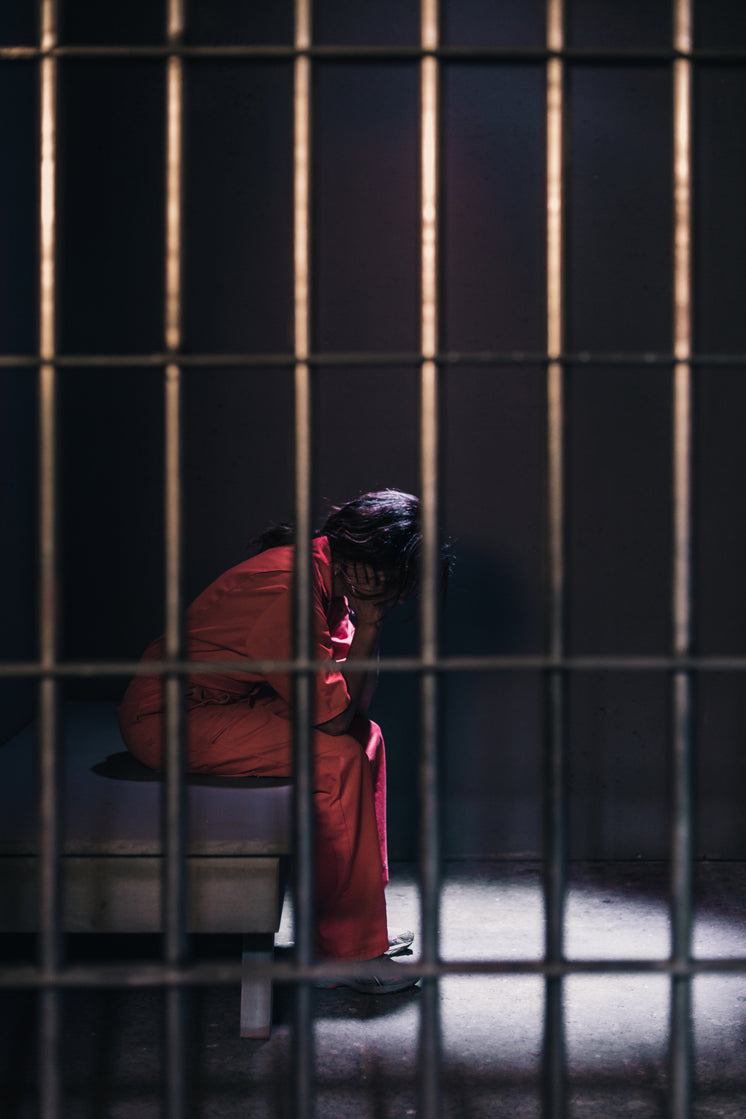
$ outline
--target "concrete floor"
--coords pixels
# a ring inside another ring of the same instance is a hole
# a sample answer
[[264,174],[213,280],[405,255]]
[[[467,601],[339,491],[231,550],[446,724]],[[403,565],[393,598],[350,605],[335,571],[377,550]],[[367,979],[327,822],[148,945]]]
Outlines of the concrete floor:
[[[656,1119],[667,1115],[668,982],[663,975],[607,975],[569,977],[565,1005],[571,1119]],[[457,976],[440,981],[443,1114],[448,1119],[543,1119],[538,1086],[542,1040],[543,984],[540,976],[481,977]],[[420,1114],[417,1092],[419,1011],[422,998],[419,988],[375,999],[343,989],[316,992],[316,1116],[320,1119],[390,1119]],[[65,996],[63,1119],[154,1119],[162,1114],[163,1066],[163,1003],[158,991],[73,991]],[[293,990],[282,985],[276,988],[273,1035],[266,1043],[238,1039],[238,990],[210,987],[190,993],[188,1030],[190,1119],[294,1119],[291,1098]],[[450,864],[445,875],[442,911],[442,952],[444,959],[539,958],[542,946],[542,902],[536,863],[494,863]],[[669,951],[665,867],[656,863],[573,864],[568,908],[567,949],[570,958],[664,958]],[[746,974],[698,977],[694,983],[694,1032],[696,1075],[690,1119],[746,1118]],[[746,863],[707,863],[696,866],[695,954],[709,957],[746,956]],[[34,999],[24,994],[6,992],[0,997],[1,1069],[0,1113],[4,1119],[30,1119],[35,1116]],[[388,892],[390,927],[418,928],[418,895],[412,866],[396,865]],[[292,939],[291,906],[286,906],[278,952],[287,952]],[[217,945],[232,958],[240,947],[233,938]],[[136,950],[118,940],[119,953]]]

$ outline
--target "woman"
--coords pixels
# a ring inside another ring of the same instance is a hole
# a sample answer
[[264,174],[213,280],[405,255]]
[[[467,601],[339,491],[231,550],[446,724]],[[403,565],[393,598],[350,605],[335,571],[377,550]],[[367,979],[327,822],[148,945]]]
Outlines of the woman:
[[[384,889],[387,882],[385,753],[380,728],[366,717],[377,674],[356,668],[357,662],[376,658],[382,624],[392,608],[417,590],[421,541],[418,498],[395,489],[369,493],[333,510],[312,545],[313,659],[337,662],[334,670],[314,676],[312,746],[314,765],[316,953],[319,959],[376,960],[375,978],[343,981],[356,990],[378,994],[402,989],[417,982],[417,976],[390,959],[411,944],[411,932],[388,938]],[[187,681],[186,746],[187,771],[222,775],[285,776],[291,775],[292,731],[292,677],[285,673],[259,675],[248,668],[190,675]],[[255,556],[224,573],[195,600],[185,614],[186,655],[193,660],[224,662],[292,659],[292,530],[282,525],[263,533]],[[143,764],[161,770],[164,702],[159,676],[138,676],[130,683],[119,712],[121,732],[129,749]],[[163,656],[162,637],[148,647],[142,659],[157,661]],[[451,560],[444,549],[443,570],[447,576]]]

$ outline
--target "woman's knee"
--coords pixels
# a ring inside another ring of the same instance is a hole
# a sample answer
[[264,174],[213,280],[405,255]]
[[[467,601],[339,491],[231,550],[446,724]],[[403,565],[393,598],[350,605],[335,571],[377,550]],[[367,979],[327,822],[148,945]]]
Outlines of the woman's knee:
[[163,767],[162,759],[163,720],[155,716],[150,716],[141,720],[129,720],[120,713],[119,720],[120,734],[129,752],[144,765],[156,771],[161,771]]

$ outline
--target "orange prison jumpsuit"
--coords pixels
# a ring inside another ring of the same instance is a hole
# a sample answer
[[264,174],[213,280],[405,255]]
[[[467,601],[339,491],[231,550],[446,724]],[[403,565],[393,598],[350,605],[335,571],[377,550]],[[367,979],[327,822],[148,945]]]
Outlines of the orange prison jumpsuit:
[[[370,959],[387,951],[388,941],[384,887],[387,881],[385,757],[383,740],[378,725],[357,715],[346,734],[335,736],[312,730],[314,768],[316,949],[319,958]],[[186,751],[188,772],[224,775],[291,776],[292,727],[290,710],[292,679],[289,674],[258,675],[248,670],[195,674],[186,679]],[[207,661],[291,660],[293,547],[279,547],[265,551],[222,574],[188,608],[185,621],[187,657]],[[312,593],[314,660],[344,660],[354,632],[345,598],[332,598],[331,559],[327,537],[318,537],[312,544]],[[162,769],[163,711],[162,682],[159,676],[137,676],[131,681],[119,710],[120,729],[127,747],[145,766]],[[342,673],[317,674],[314,684],[313,726],[339,715],[350,703]],[[164,639],[159,638],[145,650],[143,661],[160,659]]]

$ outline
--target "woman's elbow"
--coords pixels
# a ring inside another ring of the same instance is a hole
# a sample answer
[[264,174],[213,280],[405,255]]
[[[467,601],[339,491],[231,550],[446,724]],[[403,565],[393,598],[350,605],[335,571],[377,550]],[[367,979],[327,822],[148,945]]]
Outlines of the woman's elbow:
[[351,704],[348,708],[333,718],[323,723],[316,725],[315,729],[327,734],[334,736],[345,734],[349,728],[354,716],[354,712]]

